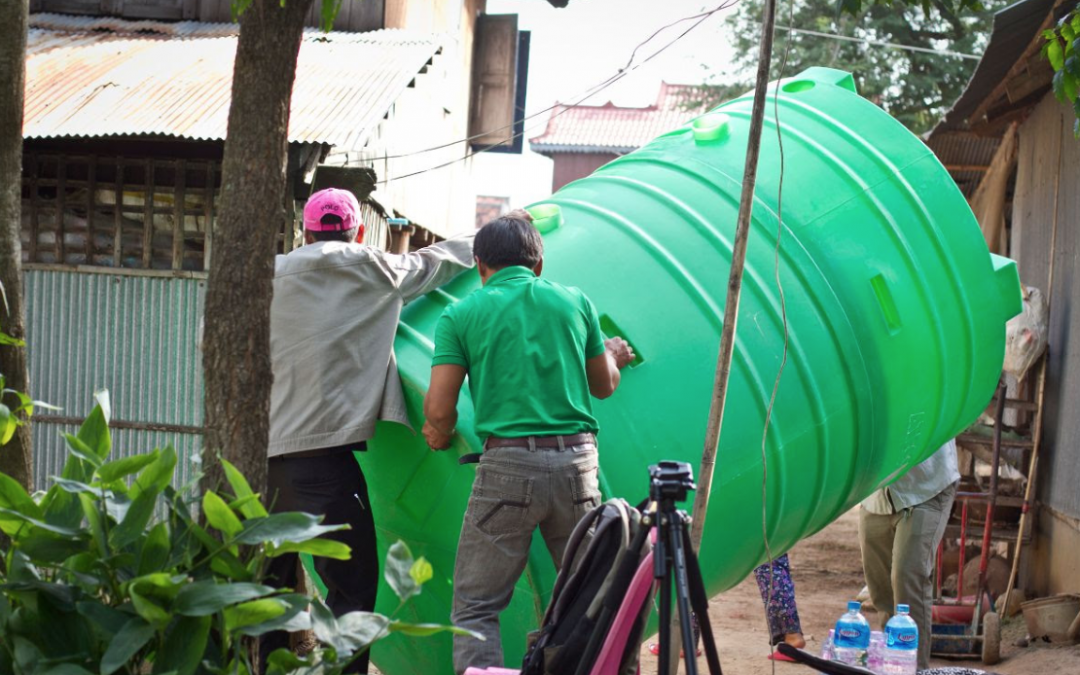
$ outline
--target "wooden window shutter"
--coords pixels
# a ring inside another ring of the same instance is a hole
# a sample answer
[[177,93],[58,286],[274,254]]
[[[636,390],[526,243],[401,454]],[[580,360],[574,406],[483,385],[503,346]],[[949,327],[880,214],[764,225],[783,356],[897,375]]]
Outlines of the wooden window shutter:
[[511,145],[514,131],[517,65],[519,40],[517,15],[481,15],[478,19],[473,71],[472,100],[469,129],[473,147],[480,148],[493,145]]

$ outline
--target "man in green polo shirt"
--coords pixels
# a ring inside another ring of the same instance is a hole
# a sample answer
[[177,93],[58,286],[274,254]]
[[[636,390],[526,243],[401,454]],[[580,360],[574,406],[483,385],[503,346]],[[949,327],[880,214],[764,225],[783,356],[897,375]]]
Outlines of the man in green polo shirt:
[[567,541],[577,521],[600,502],[596,438],[598,427],[589,397],[606,398],[617,389],[621,369],[635,358],[628,344],[620,338],[603,339],[595,307],[581,291],[541,279],[543,242],[525,212],[514,212],[485,225],[477,232],[473,249],[483,287],[446,309],[437,325],[431,382],[424,406],[426,421],[423,432],[431,448],[441,450],[449,447],[457,419],[456,404],[466,374],[475,410],[476,433],[485,442],[460,536],[455,569],[452,623],[485,635],[486,641],[455,636],[454,667],[459,675],[468,667],[503,666],[498,616],[509,604],[513,588],[524,569],[533,533],[538,526],[556,566],[560,566]]

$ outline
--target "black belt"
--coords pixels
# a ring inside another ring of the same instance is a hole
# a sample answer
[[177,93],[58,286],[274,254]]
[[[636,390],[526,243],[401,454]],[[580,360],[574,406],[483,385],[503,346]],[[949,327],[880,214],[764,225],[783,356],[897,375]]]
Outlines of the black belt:
[[[570,435],[538,436],[512,438],[490,437],[486,439],[484,445],[485,449],[489,448],[510,447],[524,447],[553,448],[596,443],[595,435],[591,433],[581,433]],[[462,465],[480,462],[481,453],[469,453],[460,457],[458,461]]]

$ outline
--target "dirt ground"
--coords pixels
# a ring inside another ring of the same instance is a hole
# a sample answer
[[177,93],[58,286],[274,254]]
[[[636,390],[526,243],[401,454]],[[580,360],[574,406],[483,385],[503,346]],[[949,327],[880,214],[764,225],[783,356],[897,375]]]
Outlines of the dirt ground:
[[[855,597],[863,586],[857,531],[857,511],[850,511],[821,532],[797,545],[790,553],[797,602],[808,650],[816,654],[820,652],[822,641],[844,608],[846,601]],[[780,662],[774,663],[768,660],[769,646],[761,599],[752,574],[738,586],[710,600],[710,615],[725,675],[797,675],[814,672],[804,666]],[[932,666],[954,666],[985,670],[1003,675],[1080,675],[1080,645],[1057,647],[1042,643],[1023,649],[1013,644],[1026,633],[1022,617],[1018,616],[1005,623],[1002,638],[1002,662],[993,667],[983,666],[978,660],[958,661],[933,660]],[[649,639],[642,650],[642,675],[657,675],[657,659],[646,651]],[[704,657],[698,659],[700,673],[708,673]],[[867,612],[867,618],[876,626],[876,616]]]

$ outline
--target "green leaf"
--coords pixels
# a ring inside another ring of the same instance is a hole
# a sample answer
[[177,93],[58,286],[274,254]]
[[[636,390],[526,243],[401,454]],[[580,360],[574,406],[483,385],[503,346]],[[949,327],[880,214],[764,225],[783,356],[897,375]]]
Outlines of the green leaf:
[[406,544],[399,540],[392,545],[388,551],[384,573],[384,577],[393,591],[403,602],[416,595],[420,592],[420,587],[410,574],[414,561],[411,552]]
[[38,647],[28,640],[20,636],[15,636],[10,640],[14,649],[13,657],[15,663],[18,667],[17,672],[28,673],[35,673],[38,662],[43,659],[43,655]]
[[1066,42],[1066,43],[1070,43],[1075,37],[1075,33],[1071,25],[1066,23],[1061,26],[1060,32],[1062,37]]
[[0,331],[0,345],[19,347],[25,347],[25,341],[13,337]]
[[204,495],[202,504],[204,513],[209,524],[223,533],[230,540],[243,530],[244,526],[226,503],[214,491],[207,491]]
[[[77,538],[81,535],[80,530],[53,525],[38,519],[29,517],[11,509],[0,508],[0,525],[6,533],[9,525],[14,521],[21,521],[38,528],[66,537],[73,538]],[[25,529],[21,527],[12,527],[12,534]],[[10,516],[10,518],[5,518],[2,516]],[[30,532],[23,532],[27,534]]]
[[97,469],[97,476],[104,483],[109,483],[137,472],[157,460],[159,452],[155,450],[150,453],[121,458],[107,463]]
[[139,473],[132,486],[129,495],[134,501],[142,491],[153,489],[159,492],[163,490],[171,483],[177,460],[175,450],[170,446],[160,451],[156,460],[148,465]]
[[1046,29],[1042,31],[1042,37],[1048,41],[1056,39],[1057,33],[1052,29]]
[[275,589],[264,585],[248,583],[217,583],[213,581],[201,581],[184,586],[177,595],[173,605],[174,611],[182,615],[191,616],[204,616],[213,614],[230,605],[255,599],[273,593]]
[[1076,34],[1080,35],[1080,13],[1074,10],[1071,17],[1070,24]]
[[1067,102],[1076,101],[1078,94],[1078,89],[1080,89],[1080,84],[1072,74],[1065,71],[1061,71],[1063,78],[1063,85],[1064,95]]
[[154,673],[174,672],[178,675],[193,675],[201,662],[206,651],[212,622],[211,616],[202,617],[183,617],[174,622],[166,636],[164,645],[155,658]]
[[422,556],[414,562],[410,570],[409,575],[419,587],[433,578],[433,569],[431,564]]
[[84,442],[76,436],[69,434],[63,434],[66,440],[71,454],[78,458],[91,464],[95,469],[101,465],[102,461],[97,456],[95,452]]
[[[221,462],[226,477],[238,500],[258,496],[252,490],[246,479],[235,466],[222,458]],[[244,502],[240,512],[247,518],[266,517],[268,513],[263,505],[257,499],[253,502]]]
[[106,414],[99,401],[78,431],[77,438],[98,458],[94,465],[99,467],[111,452],[111,438]]
[[377,613],[356,611],[348,613],[338,618],[337,623],[340,633],[338,643],[344,642],[348,644],[350,652],[354,653],[370,645],[388,635],[390,620],[385,616]]
[[310,630],[312,626],[310,615],[306,610],[311,600],[308,596],[295,593],[274,596],[275,600],[281,602],[286,609],[282,615],[264,622],[244,627],[238,630],[240,634],[250,636],[259,636],[271,631],[282,630],[288,632],[294,632],[304,630]]
[[313,664],[309,661],[300,659],[292,650],[284,647],[274,650],[266,659],[269,674],[284,674],[293,672]]
[[0,403],[0,445],[5,445],[11,440],[18,426],[18,421],[11,413],[9,407]]
[[[1080,58],[1076,55],[1072,55],[1065,60],[1064,67],[1065,72],[1066,72],[1075,78],[1080,78]],[[1072,100],[1076,100],[1074,96]]]
[[305,553],[315,556],[348,561],[351,557],[351,550],[349,546],[341,542],[325,539],[313,539],[302,542],[286,542],[270,551],[267,555],[274,557],[289,553]]
[[42,509],[33,500],[20,483],[5,474],[0,473],[0,507],[4,507],[33,518],[43,518]]
[[76,608],[79,614],[87,618],[93,625],[104,633],[110,635],[115,635],[123,629],[132,618],[130,614],[104,605],[99,601],[81,601],[76,603]]
[[164,567],[169,557],[170,543],[168,526],[164,521],[154,526],[150,531],[143,544],[137,573],[141,575],[149,574]]
[[333,28],[333,24],[336,17],[339,12],[343,0],[322,0],[321,5],[321,27],[324,32],[330,32]]
[[457,635],[472,637],[482,641],[487,639],[482,634],[466,629],[451,625],[431,624],[412,624],[398,621],[390,622],[389,629],[390,632],[398,632],[415,637],[425,637],[439,633],[448,632]]
[[1067,103],[1066,92],[1064,84],[1066,75],[1067,75],[1064,71],[1060,71],[1054,74],[1052,81],[1052,86],[1053,92],[1058,101],[1062,103]]
[[152,516],[157,502],[158,493],[156,489],[149,489],[141,492],[130,505],[121,523],[109,532],[109,539],[114,548],[120,549],[135,541],[143,535]]
[[86,549],[86,541],[82,539],[76,539],[61,537],[46,531],[38,529],[19,535],[19,548],[33,559],[43,563],[59,564]]
[[158,628],[165,628],[171,618],[171,614],[165,607],[177,594],[186,580],[183,575],[173,575],[162,572],[145,575],[132,580],[127,586],[128,592],[137,613],[146,620]]
[[1060,40],[1055,39],[1049,43],[1047,55],[1052,67],[1056,71],[1060,71],[1064,64],[1064,49]]
[[299,512],[274,513],[266,517],[248,519],[244,524],[243,530],[237,535],[236,540],[244,544],[257,544],[265,542],[280,546],[285,542],[300,542],[318,537],[329,532],[348,529],[349,525],[319,525],[323,517]]
[[62,489],[73,494],[85,493],[93,495],[100,499],[104,498],[106,493],[102,488],[94,487],[78,481],[70,480],[53,476],[49,476],[51,480]]
[[39,670],[37,675],[94,675],[81,666],[71,663],[62,663],[44,668]]
[[224,610],[226,630],[231,631],[248,626],[263,623],[284,615],[288,608],[287,604],[275,598],[264,598],[229,607]]
[[110,675],[123,666],[141,649],[145,646],[156,633],[155,628],[138,617],[132,617],[111,640],[100,664],[101,675]]

